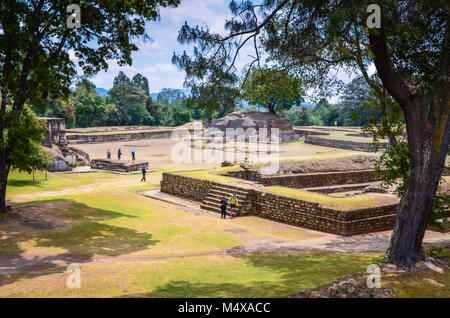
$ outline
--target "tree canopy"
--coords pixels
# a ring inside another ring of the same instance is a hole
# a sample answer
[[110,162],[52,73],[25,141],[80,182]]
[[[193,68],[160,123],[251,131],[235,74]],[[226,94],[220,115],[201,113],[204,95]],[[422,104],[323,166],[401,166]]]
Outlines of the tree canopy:
[[41,0],[37,1],[9,0],[0,2],[0,84],[1,94],[0,117],[0,127],[2,131],[0,142],[4,146],[0,154],[0,211],[6,211],[5,200],[8,174],[12,164],[13,147],[18,141],[19,135],[12,135],[12,123],[22,115],[25,103],[44,107],[43,103],[48,97],[65,99],[69,98],[71,81],[77,72],[76,66],[70,55],[77,59],[78,65],[86,76],[108,68],[107,60],[114,60],[120,65],[131,64],[131,54],[138,49],[134,41],[138,38],[148,39],[145,27],[145,22],[156,20],[159,16],[159,7],[173,7],[179,5],[179,0],[138,1],[128,0],[84,1],[80,3],[81,15],[81,28],[72,28],[67,23],[68,15],[67,8],[73,2],[68,0],[58,1]]
[[243,90],[242,97],[251,104],[256,104],[264,107],[268,109],[270,113],[276,115],[276,110],[288,110],[294,105],[299,105],[302,101],[302,96],[301,81],[291,76],[286,72],[282,70],[265,67],[260,69],[254,68],[250,73],[248,77],[243,84]]

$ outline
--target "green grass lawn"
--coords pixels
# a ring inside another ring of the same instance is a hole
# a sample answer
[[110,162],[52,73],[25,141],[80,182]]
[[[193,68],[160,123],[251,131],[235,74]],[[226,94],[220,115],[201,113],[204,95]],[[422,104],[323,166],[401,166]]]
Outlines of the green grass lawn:
[[[17,211],[25,211],[27,217],[38,211],[45,220],[58,226],[51,229],[30,228],[21,223],[6,225],[0,224],[0,253],[14,256],[15,261],[32,258],[36,261],[48,259],[61,260],[74,257],[82,272],[82,288],[74,290],[65,287],[65,266],[50,264],[41,269],[29,269],[22,272],[0,276],[0,297],[24,296],[29,297],[79,296],[84,297],[128,296],[175,297],[284,297],[295,291],[323,284],[340,276],[364,269],[368,264],[379,261],[381,254],[342,254],[305,252],[296,254],[278,253],[228,255],[226,251],[241,246],[243,241],[263,237],[279,240],[299,240],[314,236],[299,228],[286,229],[284,225],[250,217],[224,221],[207,215],[195,215],[181,210],[175,205],[147,198],[134,193],[136,185],[106,190],[95,190],[95,182],[128,180],[129,176],[91,173],[91,174],[55,175],[42,185],[30,184],[27,175],[13,174],[9,188],[10,198],[28,191],[34,193],[72,188],[73,192],[42,198],[31,196],[12,206]],[[90,183],[94,189],[90,192],[77,192],[78,186]]]
[[[141,185],[138,176],[97,173],[65,175],[57,174],[40,184],[30,183],[29,176],[20,174],[12,174],[8,190],[8,199],[21,198],[12,202],[14,210],[25,218],[41,222],[38,227],[22,222],[20,218],[1,219],[9,222],[0,222],[0,253],[3,265],[22,269],[15,273],[0,275],[0,297],[285,297],[295,292],[328,283],[340,277],[365,270],[369,264],[378,263],[382,257],[382,253],[340,253],[301,251],[230,254],[229,252],[261,238],[278,242],[290,242],[323,237],[322,233],[309,231],[254,217],[243,217],[225,221],[207,214],[201,215],[189,213],[176,205],[137,195],[136,190],[155,188],[161,177],[161,172],[152,174],[149,184]],[[71,263],[79,264],[81,271],[81,289],[66,288],[66,266]],[[112,182],[113,186],[101,188],[107,182]]]

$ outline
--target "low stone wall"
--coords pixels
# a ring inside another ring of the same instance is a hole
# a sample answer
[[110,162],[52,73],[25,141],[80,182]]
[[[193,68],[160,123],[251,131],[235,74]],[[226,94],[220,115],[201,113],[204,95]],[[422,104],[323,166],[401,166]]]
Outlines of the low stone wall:
[[259,183],[260,182],[261,176],[257,171],[253,170],[237,170],[235,171],[228,171],[225,175],[235,178],[247,180],[257,182]]
[[294,127],[293,130],[298,134],[302,136],[317,135],[331,135],[328,133],[324,132],[320,132],[316,131],[306,130],[299,128]]
[[129,172],[140,171],[143,167],[148,168],[148,162],[138,161],[124,161],[126,160],[121,161],[117,160],[101,159],[93,159],[91,162],[91,168],[96,169],[113,171],[122,172]]
[[[164,131],[136,132],[99,135],[79,134],[75,134],[67,135],[66,137],[71,144],[90,143],[100,143],[118,141],[127,141],[149,139],[157,139],[170,138],[174,132],[173,130],[166,130]],[[178,136],[187,135],[187,129],[184,134],[182,129],[174,133]]]
[[261,176],[257,171],[251,170],[240,170],[236,171],[231,171],[227,172],[227,175],[233,177],[252,181],[260,183],[266,186],[282,186],[294,188],[310,188],[326,186],[347,184],[368,183],[382,180],[382,176],[378,175],[372,170],[347,171],[343,172],[329,172],[309,173],[273,176]]
[[[383,206],[352,210],[350,211],[343,211],[322,207],[318,203],[310,202],[291,197],[273,194],[257,190],[251,190],[249,197],[249,214],[285,223],[320,231],[341,235],[350,235],[374,232],[392,229],[393,227],[397,210],[397,204],[392,204]],[[208,192],[212,184],[220,184],[220,183],[202,179],[184,176],[168,173],[163,173],[163,178],[161,182],[161,191],[170,194],[200,201],[202,201]]]
[[198,201],[202,201],[207,194],[213,182],[207,180],[185,176],[178,175],[169,173],[163,173],[162,178],[161,185],[161,192],[162,192],[191,199]]
[[[371,142],[359,142],[343,140],[338,140],[334,139],[324,138],[308,135],[306,135],[305,138],[304,143],[322,146],[329,147],[345,149],[368,152],[374,152],[373,146]],[[380,147],[384,147],[381,144]]]
[[294,198],[274,194],[255,191],[255,196],[252,202],[253,209],[252,214],[260,217],[315,230],[341,235],[353,235],[393,229],[397,208],[397,204],[347,211],[343,211],[322,207],[317,203],[309,202]]

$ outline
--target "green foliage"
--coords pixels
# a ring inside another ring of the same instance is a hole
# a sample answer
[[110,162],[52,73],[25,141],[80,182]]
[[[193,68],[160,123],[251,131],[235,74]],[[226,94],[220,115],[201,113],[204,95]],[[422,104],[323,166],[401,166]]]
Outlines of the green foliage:
[[42,109],[35,107],[31,107],[36,114],[41,117],[48,117],[65,118],[65,124],[66,128],[71,128],[75,127],[75,110],[73,105],[70,100],[67,102],[57,99],[48,98],[44,102],[46,109]]
[[96,92],[94,85],[84,85],[88,83],[86,82],[82,83],[78,85],[75,93],[71,100],[72,104],[73,104],[75,109],[76,125],[78,127],[88,127],[92,126],[101,125],[105,121],[107,110],[105,99]]
[[450,197],[441,193],[444,192],[442,188],[444,180],[441,178],[440,182],[439,189],[434,199],[432,212],[428,224],[441,228],[444,228],[446,224],[450,222],[448,218],[449,217],[450,203]]
[[141,89],[124,82],[114,86],[109,92],[111,98],[111,102],[114,103],[117,109],[119,118],[120,125],[138,125],[145,124],[148,118],[148,112],[146,108],[147,97],[142,91]]
[[131,81],[126,75],[123,71],[119,71],[118,75],[114,78],[113,82],[113,86],[118,86],[118,85],[126,83],[127,84],[132,84]]
[[150,96],[149,85],[148,79],[144,76],[142,74],[138,73],[139,74],[134,75],[131,81],[131,84],[136,87],[141,88],[143,92],[147,97]]
[[343,125],[356,126],[363,126],[365,123],[363,119],[367,115],[368,110],[365,110],[366,114],[359,114],[365,109],[362,107],[362,103],[372,98],[372,91],[366,80],[361,76],[357,77],[345,86],[344,90],[339,102],[343,107],[341,117],[343,120]]
[[303,93],[301,86],[301,81],[291,76],[286,71],[266,67],[260,69],[254,68],[250,73],[247,79],[242,86],[242,95],[243,99],[247,100],[250,104],[259,105],[267,108],[270,112],[275,114],[276,111],[287,110],[295,105],[299,105],[303,101],[301,97]]
[[179,126],[191,121],[191,116],[190,112],[186,110],[187,111],[181,111],[174,113],[173,117],[174,125]]
[[289,110],[285,113],[286,116],[290,121],[293,126],[309,126],[313,124],[313,121],[311,115],[307,107],[301,106],[303,107],[295,107]]
[[43,170],[47,168],[49,156],[42,148],[42,141],[48,132],[47,124],[45,120],[41,120],[37,118],[29,107],[25,106],[19,117],[10,111],[8,111],[7,116],[11,122],[11,127],[8,131],[7,138],[4,139],[4,143],[1,148],[2,150],[10,148],[10,153],[11,167],[20,171],[24,171],[30,173],[34,170]]

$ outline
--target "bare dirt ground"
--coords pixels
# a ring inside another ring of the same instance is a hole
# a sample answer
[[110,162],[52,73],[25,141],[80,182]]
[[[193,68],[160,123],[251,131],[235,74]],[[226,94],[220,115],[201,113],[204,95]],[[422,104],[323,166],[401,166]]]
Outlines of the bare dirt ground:
[[279,171],[281,174],[296,173],[303,173],[326,172],[338,171],[361,170],[371,170],[375,168],[375,165],[378,160],[377,156],[371,155],[364,155],[358,154],[356,155],[352,155],[347,158],[334,159],[326,160],[328,159],[317,161],[305,161],[300,163],[286,162],[281,162]]
[[[109,148],[112,153],[112,157],[116,158],[118,149],[121,148],[124,160],[131,160],[131,151],[134,149],[136,153],[136,160],[145,161],[149,161],[149,167],[153,169],[174,169],[185,170],[208,169],[220,167],[220,162],[216,163],[209,163],[205,161],[198,163],[178,163],[173,160],[171,155],[173,148],[181,141],[169,139],[152,139],[148,140],[126,141],[95,144],[77,144],[76,147],[88,153],[92,159],[101,158],[106,158],[106,153]],[[333,156],[335,155],[343,157],[359,153],[354,151],[297,143],[288,143],[279,145],[279,161],[297,159],[302,156],[317,156],[328,155]],[[224,152],[215,150],[219,152],[219,156],[225,160],[226,156]],[[265,159],[262,155],[260,159]]]

